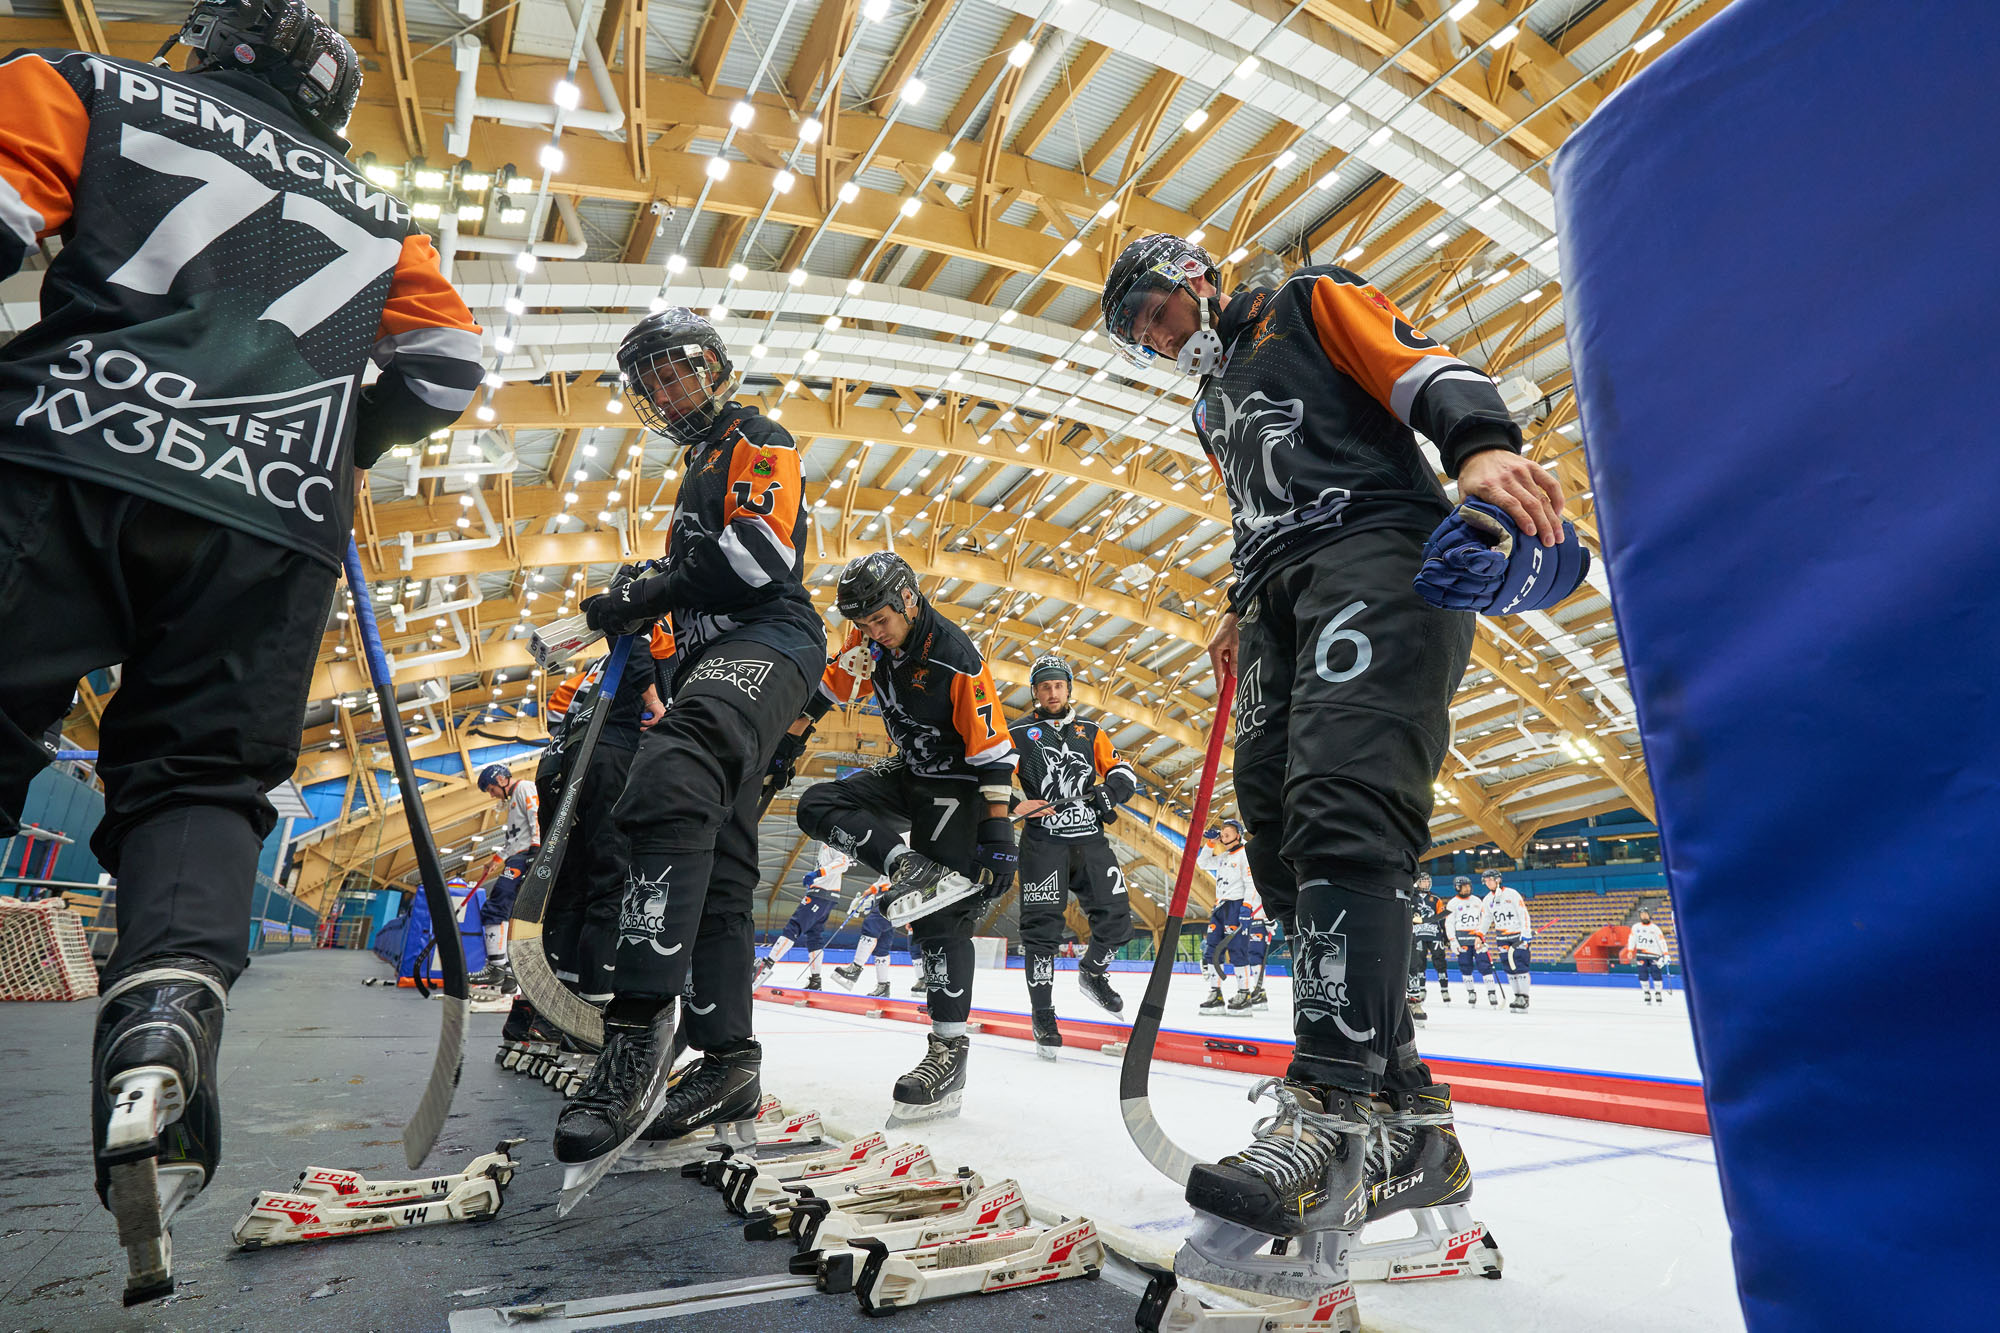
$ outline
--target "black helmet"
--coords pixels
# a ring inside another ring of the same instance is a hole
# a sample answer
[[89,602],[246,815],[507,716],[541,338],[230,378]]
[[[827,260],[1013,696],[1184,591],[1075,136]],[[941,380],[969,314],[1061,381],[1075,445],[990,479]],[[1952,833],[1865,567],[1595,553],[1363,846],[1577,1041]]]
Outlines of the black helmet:
[[1060,680],[1073,685],[1073,671],[1067,662],[1059,656],[1052,654],[1044,654],[1036,658],[1032,664],[1030,682],[1031,688],[1047,680]]
[[[1219,272],[1212,258],[1198,246],[1170,233],[1158,233],[1137,239],[1125,247],[1112,267],[1101,298],[1101,310],[1111,342],[1129,360],[1143,368],[1157,363],[1158,355],[1141,341],[1138,317],[1152,305],[1151,298],[1185,290],[1194,296],[1193,281],[1201,277],[1219,286]],[[1201,331],[1187,340],[1179,355],[1178,368],[1185,374],[1206,374],[1215,369],[1222,353],[1220,338],[1210,326],[1210,302],[1196,296],[1202,319]]]
[[[699,443],[721,415],[733,385],[733,368],[721,339],[707,319],[684,307],[674,307],[642,319],[627,332],[616,354],[626,396],[643,425],[686,447]],[[675,402],[674,407],[661,404],[654,395],[663,393]]]
[[361,64],[348,40],[300,0],[199,0],[185,19],[176,40],[196,51],[195,70],[243,69],[255,74],[284,94],[305,117],[335,135],[348,123],[361,86]]
[[1470,878],[1463,875],[1459,875],[1453,880],[1454,889],[1463,888],[1470,890],[1472,883]]
[[836,585],[834,604],[840,615],[850,621],[857,621],[885,607],[906,611],[902,592],[907,589],[921,602],[922,598],[914,571],[903,558],[890,552],[878,552],[856,558],[845,566]]

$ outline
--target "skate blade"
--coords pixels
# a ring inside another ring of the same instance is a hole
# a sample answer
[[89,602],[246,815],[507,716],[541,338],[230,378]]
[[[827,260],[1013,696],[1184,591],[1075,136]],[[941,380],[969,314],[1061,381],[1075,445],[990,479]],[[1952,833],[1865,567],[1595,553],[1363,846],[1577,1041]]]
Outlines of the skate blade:
[[[1311,1233],[1291,1240],[1291,1250],[1283,1256],[1263,1253],[1276,1237],[1220,1218],[1198,1214],[1195,1229],[1174,1256],[1173,1271],[1177,1278],[1238,1291],[1247,1291],[1291,1299],[1308,1300],[1350,1284],[1346,1254],[1353,1233]],[[1323,1240],[1331,1243],[1335,1255],[1330,1261],[1318,1255]]]
[[165,1066],[140,1066],[113,1077],[106,1092],[112,1106],[100,1157],[107,1162],[123,1162],[156,1155],[160,1132],[179,1119],[185,1105],[185,1095],[178,1073]]
[[1046,1061],[1055,1062],[1059,1059],[1060,1046],[1056,1046],[1037,1044],[1036,1051],[1038,1057]]
[[[668,1056],[660,1061],[647,1086],[641,1113],[636,1119],[633,1131],[601,1155],[587,1163],[565,1164],[564,1182],[559,1194],[558,1217],[566,1217],[588,1194],[658,1117],[669,1094],[672,1059]],[[656,1040],[663,1049],[671,1051],[674,1031],[677,1025],[677,1007],[669,1007],[666,1017],[656,1023]]]
[[892,1111],[885,1123],[885,1129],[893,1130],[914,1124],[959,1117],[962,1109],[963,1089],[948,1094],[937,1102],[924,1106],[916,1106],[892,1102]]
[[128,1278],[122,1299],[127,1307],[169,1295],[174,1291],[169,1224],[173,1216],[202,1189],[206,1172],[197,1165],[171,1165],[160,1169],[153,1157],[110,1166],[107,1193],[121,1243],[127,1254]]

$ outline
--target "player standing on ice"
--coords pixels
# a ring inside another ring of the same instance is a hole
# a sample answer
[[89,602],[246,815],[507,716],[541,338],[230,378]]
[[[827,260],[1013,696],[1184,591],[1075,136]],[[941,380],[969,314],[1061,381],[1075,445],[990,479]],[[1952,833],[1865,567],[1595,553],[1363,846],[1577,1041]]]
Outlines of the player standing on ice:
[[1018,875],[1020,933],[1037,1053],[1052,1060],[1063,1043],[1053,1003],[1054,956],[1063,939],[1065,899],[1073,891],[1090,921],[1090,943],[1077,969],[1083,994],[1112,1014],[1122,1014],[1123,1002],[1107,980],[1108,962],[1132,936],[1131,915],[1124,875],[1104,831],[1104,818],[1137,791],[1136,774],[1115,752],[1109,735],[1093,721],[1078,716],[1071,700],[1073,670],[1060,656],[1042,655],[1031,665],[1030,682],[1036,705],[1031,715],[1010,727],[1022,787],[1027,799],[1016,812],[1025,818]]
[[[1454,879],[1454,897],[1444,903],[1446,937],[1449,950],[1457,959],[1460,977],[1466,988],[1466,1004],[1476,1006],[1478,995],[1475,979],[1482,983],[1486,981],[1486,961],[1484,927],[1484,901],[1473,894],[1472,879],[1461,875]],[[1488,1000],[1495,1008],[1498,1004],[1497,991],[1493,985],[1487,985]]]
[[837,978],[845,989],[852,990],[860,978],[864,967],[872,958],[875,964],[877,985],[870,993],[871,999],[890,996],[889,971],[895,928],[881,910],[891,883],[887,877],[882,877],[859,892],[849,917],[865,912],[861,927],[861,935],[850,963],[834,969]]
[[1666,939],[1660,927],[1653,921],[1650,911],[1642,910],[1628,940],[1634,954],[1644,1003],[1666,1002],[1663,987],[1664,967],[1668,953]]
[[1529,1008],[1530,958],[1528,943],[1533,934],[1531,918],[1525,899],[1518,891],[1504,886],[1502,873],[1495,868],[1481,872],[1485,890],[1480,929],[1487,943],[1496,978],[1503,987],[1511,985],[1510,1012],[1524,1012]]
[[823,990],[821,970],[825,940],[825,925],[838,901],[839,876],[816,868],[805,877],[801,896],[794,911],[783,930],[773,942],[766,957],[758,962],[753,982],[760,985],[796,942],[803,945],[808,953],[809,975],[805,990]]
[[[1216,898],[1204,944],[1201,969],[1211,988],[1198,1010],[1203,1014],[1244,1013],[1250,1009],[1252,990],[1245,967],[1246,947],[1240,930],[1248,917],[1246,899],[1253,891],[1252,872],[1241,823],[1233,819],[1224,820],[1213,839],[1206,839],[1195,864],[1215,880]],[[1222,991],[1226,963],[1234,966],[1237,995],[1225,1003]]]
[[960,1113],[970,1045],[966,1033],[974,971],[972,931],[982,901],[1004,895],[1014,879],[1018,849],[1008,813],[1013,791],[1014,746],[998,715],[998,692],[983,656],[962,630],[928,605],[906,560],[882,551],[850,561],[836,584],[835,606],[851,624],[840,652],[827,665],[818,690],[792,728],[795,754],[818,719],[838,702],[873,694],[897,756],[873,767],[809,787],[798,802],[800,829],[890,877],[889,902],[923,894],[925,910],[908,924],[926,988],[931,1030],[925,1058],[894,1084],[891,1126]]
[[1435,958],[1445,1001],[1449,1001],[1449,989],[1446,980],[1443,946],[1444,928],[1441,907],[1430,891],[1431,877],[1427,872],[1416,875],[1412,890],[1412,947],[1410,957],[1410,973],[1406,993],[1413,1020],[1422,1024],[1427,1018],[1422,1005],[1427,991],[1426,964]]
[[542,829],[540,793],[533,779],[515,778],[506,764],[493,763],[480,770],[478,788],[506,808],[503,840],[495,857],[503,862],[500,877],[483,902],[481,913],[488,965],[469,979],[472,985],[487,991],[511,995],[518,990],[507,957],[508,924],[519,887],[541,845]]
[[[539,797],[538,831],[544,841],[569,780],[583,784],[573,813],[572,851],[560,864],[544,913],[545,949],[554,976],[600,1009],[609,999],[615,964],[617,922],[628,872],[628,845],[610,815],[623,788],[641,736],[664,715],[663,695],[670,694],[675,643],[667,626],[655,624],[646,653],[635,653],[628,661],[586,771],[577,773],[570,741],[581,737],[598,700],[605,658],[566,679],[548,698],[547,713],[551,742],[538,762],[535,781]],[[536,1014],[526,997],[517,993],[502,1032],[502,1043],[572,1041]]]
[[1253,1012],[1268,1011],[1268,997],[1264,987],[1266,965],[1274,924],[1267,915],[1253,879],[1246,887],[1243,915],[1238,931],[1242,954],[1239,971],[1247,975],[1248,995],[1244,1009]]
[[[757,816],[761,784],[788,723],[796,716],[824,656],[825,628],[802,582],[802,545],[809,529],[799,455],[791,435],[755,410],[729,400],[736,378],[722,341],[708,321],[683,307],[639,320],[624,337],[617,354],[626,394],[641,422],[687,451],[662,573],[621,574],[608,591],[581,603],[590,626],[611,634],[636,633],[664,615],[671,618],[679,663],[665,715],[642,740],[612,818],[629,843],[629,876],[622,902],[611,999],[605,1009],[606,1045],[590,1075],[557,1119],[556,1159],[572,1166],[570,1190],[586,1188],[635,1135],[674,1138],[712,1123],[733,1124],[753,1117],[760,1098],[761,1048],[752,1036],[753,894],[758,879]],[[691,982],[695,998],[683,1017],[687,1042],[705,1057],[666,1094],[678,999]]]
[[[122,661],[122,685],[103,717],[99,765],[107,803],[92,849],[119,881],[118,943],[104,975],[93,1055],[93,1136],[98,1195],[115,1214],[131,1267],[128,1304],[172,1291],[167,1223],[212,1178],[220,1148],[215,1062],[227,988],[244,967],[255,863],[276,816],[264,793],[293,773],[306,694],[350,528],[355,469],[457,420],[481,377],[479,331],[404,206],[349,168],[341,135],[362,79],[355,50],[300,0],[195,5],[176,39],[196,52],[187,72],[73,51],[16,52],[0,68],[0,272],[12,274],[45,236],[65,242],[41,280],[43,318],[0,349],[0,619],[10,638],[0,662],[0,838],[15,831],[30,781],[49,758],[39,738],[67,712],[79,675]],[[370,358],[383,375],[362,387]]]
[[1414,328],[1367,280],[1339,267],[1307,266],[1274,287],[1223,298],[1214,261],[1180,237],[1154,234],[1129,244],[1113,266],[1101,301],[1108,334],[1129,359],[1201,376],[1192,423],[1224,479],[1234,516],[1237,581],[1210,650],[1218,676],[1240,669],[1234,774],[1260,893],[1293,942],[1295,1054],[1271,1115],[1245,1150],[1192,1170],[1185,1197],[1206,1218],[1190,1247],[1229,1275],[1245,1268],[1230,1258],[1262,1237],[1357,1231],[1372,1213],[1456,1203],[1470,1196],[1470,1174],[1450,1122],[1450,1093],[1419,1059],[1404,993],[1410,943],[1410,886],[1428,836],[1434,780],[1450,739],[1449,702],[1469,657],[1475,617],[1434,607],[1414,590],[1430,534],[1452,512],[1411,428],[1433,440],[1464,494],[1492,501],[1525,533],[1559,542],[1561,492],[1551,475],[1520,457],[1521,436],[1490,379]]

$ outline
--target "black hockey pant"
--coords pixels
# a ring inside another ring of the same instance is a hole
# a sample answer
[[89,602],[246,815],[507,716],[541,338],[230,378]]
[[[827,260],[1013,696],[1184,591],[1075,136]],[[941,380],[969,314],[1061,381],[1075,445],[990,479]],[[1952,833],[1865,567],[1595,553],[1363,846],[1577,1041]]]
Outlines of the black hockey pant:
[[122,662],[119,686],[99,721],[97,774],[105,784],[105,810],[90,843],[99,862],[117,876],[118,940],[105,983],[162,954],[188,955],[210,962],[231,982],[245,967],[254,879],[260,848],[278,818],[265,793],[293,775],[306,699],[333,592],[335,572],[318,560],[121,491],[0,460],[0,731],[0,839],[17,831],[30,783],[50,759],[41,737],[68,713],[79,676]]
[[798,716],[810,688],[802,672],[782,653],[754,641],[726,639],[707,646],[686,670],[665,715],[643,738],[612,818],[629,843],[629,874],[619,919],[611,1015],[629,1005],[635,1018],[667,997],[690,993],[683,1015],[690,1046],[712,1051],[750,1038],[754,962],[753,897],[758,878],[757,811],[763,776],[786,726]]
[[1019,925],[1031,1007],[1039,1011],[1052,1008],[1053,959],[1063,940],[1066,894],[1074,893],[1088,920],[1090,939],[1080,967],[1102,975],[1118,949],[1130,940],[1133,931],[1125,878],[1106,837],[1100,833],[1080,838],[1023,836],[1019,846]]
[[1368,1093],[1425,1082],[1404,998],[1410,946],[1410,889],[1420,852],[1427,846],[1434,780],[1450,741],[1449,703],[1469,658],[1475,617],[1433,608],[1412,590],[1424,539],[1414,533],[1378,529],[1316,548],[1267,578],[1242,607],[1235,772],[1253,872],[1266,906],[1293,938],[1296,1053],[1289,1072],[1294,1078]]
[[[885,857],[908,833],[911,849],[961,874],[971,875],[979,823],[987,805],[974,779],[945,779],[914,776],[898,760],[810,787],[800,798],[797,817],[801,830],[883,873]],[[987,907],[985,897],[976,895],[910,923],[914,959],[920,959],[933,1023],[963,1023],[969,1018],[974,969],[973,928]]]
[[[582,785],[575,811],[573,833],[545,909],[544,926],[550,965],[585,996],[602,1002],[612,992],[615,973],[617,924],[629,872],[629,845],[612,815],[634,762],[639,733],[615,737],[609,718],[580,780]],[[563,787],[540,789],[545,838]],[[558,783],[566,783],[575,764],[567,754]]]

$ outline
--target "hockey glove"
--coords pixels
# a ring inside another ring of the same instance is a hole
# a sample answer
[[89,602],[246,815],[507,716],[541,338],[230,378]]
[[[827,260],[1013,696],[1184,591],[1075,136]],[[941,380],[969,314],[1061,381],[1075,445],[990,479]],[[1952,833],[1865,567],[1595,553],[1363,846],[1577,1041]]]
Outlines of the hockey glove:
[[1553,548],[1524,537],[1512,519],[1499,508],[1479,499],[1463,501],[1427,540],[1422,566],[1414,581],[1415,588],[1430,604],[1445,609],[1508,615],[1547,609],[1567,598],[1585,580],[1591,557],[1568,520],[1563,520],[1563,540]]
[[814,728],[808,726],[805,732],[795,735],[788,732],[781,736],[769,768],[769,774],[775,789],[781,789],[789,785],[795,775],[797,762],[801,757]]
[[979,825],[978,840],[973,862],[976,876],[982,880],[988,897],[995,898],[1005,894],[1012,886],[1018,861],[1018,854],[1012,821],[1003,816],[984,818]]
[[1091,793],[1091,803],[1098,810],[1101,822],[1108,827],[1116,823],[1117,815],[1117,801],[1105,787],[1100,786],[1093,789]]
[[1136,792],[1137,784],[1129,773],[1120,768],[1114,768],[1106,777],[1103,783],[1103,788],[1112,803],[1121,804],[1131,798]]
[[591,628],[612,636],[620,636],[638,632],[666,611],[666,576],[657,574],[644,577],[622,570],[606,592],[585,599],[579,606]]

